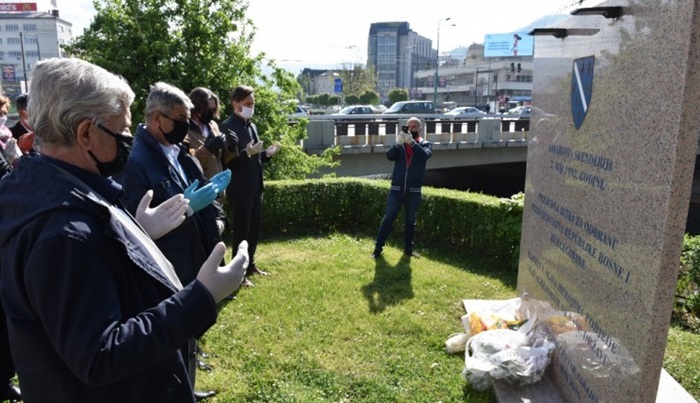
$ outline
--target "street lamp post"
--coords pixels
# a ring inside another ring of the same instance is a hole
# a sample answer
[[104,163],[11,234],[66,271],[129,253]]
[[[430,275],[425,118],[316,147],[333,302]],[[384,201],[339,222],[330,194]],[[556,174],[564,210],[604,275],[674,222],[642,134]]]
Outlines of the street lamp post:
[[[436,46],[437,54],[435,70],[434,85],[434,95],[433,99],[434,107],[437,108],[437,97],[438,85],[439,63],[439,55],[440,33],[440,27],[441,23],[449,21],[452,17],[446,17],[448,18],[442,19],[438,22],[437,31],[437,41]],[[454,26],[454,24],[451,25]]]

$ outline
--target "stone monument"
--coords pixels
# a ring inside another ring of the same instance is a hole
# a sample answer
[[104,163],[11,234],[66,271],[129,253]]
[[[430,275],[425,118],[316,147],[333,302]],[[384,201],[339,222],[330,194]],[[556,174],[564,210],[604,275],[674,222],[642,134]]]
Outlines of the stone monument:
[[612,0],[601,3],[582,1],[577,12],[554,27],[534,30],[535,44],[533,104],[528,147],[525,205],[517,290],[549,303],[556,309],[583,318],[582,330],[561,334],[546,378],[568,402],[652,402],[656,400],[671,313],[700,129],[700,0]]

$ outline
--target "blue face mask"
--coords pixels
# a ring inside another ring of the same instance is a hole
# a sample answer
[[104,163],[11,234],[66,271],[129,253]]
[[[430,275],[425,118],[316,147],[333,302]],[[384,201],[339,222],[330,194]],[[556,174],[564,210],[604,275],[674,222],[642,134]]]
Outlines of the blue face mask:
[[98,170],[102,176],[107,177],[117,174],[123,171],[128,161],[132,148],[134,138],[120,133],[115,133],[99,123],[97,123],[98,128],[115,139],[117,147],[117,154],[113,160],[108,162],[102,162],[98,160],[94,154],[90,151],[87,152],[95,162]]

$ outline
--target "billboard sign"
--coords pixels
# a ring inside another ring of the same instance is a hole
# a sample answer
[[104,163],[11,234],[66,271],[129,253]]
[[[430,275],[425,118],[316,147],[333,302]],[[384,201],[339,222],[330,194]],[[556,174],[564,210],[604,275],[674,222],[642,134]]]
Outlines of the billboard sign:
[[499,34],[489,34],[485,35],[484,44],[484,57],[505,57],[528,56],[533,56],[534,48],[534,37],[524,32],[515,32],[517,33]]
[[341,78],[336,78],[334,81],[334,92],[337,93],[342,93],[343,91],[343,83]]
[[37,11],[37,3],[15,2],[17,3],[0,3],[0,12],[20,12]]
[[5,81],[9,81],[12,82],[17,81],[16,79],[15,70],[15,66],[11,64],[2,64],[3,79],[1,80]]

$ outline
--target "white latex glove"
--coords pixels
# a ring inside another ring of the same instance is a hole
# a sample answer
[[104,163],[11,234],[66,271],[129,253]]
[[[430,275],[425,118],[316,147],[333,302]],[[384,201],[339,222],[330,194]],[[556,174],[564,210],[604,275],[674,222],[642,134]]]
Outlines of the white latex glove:
[[247,153],[249,157],[251,157],[258,154],[262,151],[263,146],[263,142],[259,141],[255,144],[252,139],[247,145],[246,148],[246,153]]
[[185,214],[189,206],[188,200],[184,198],[182,194],[177,194],[154,208],[149,208],[153,195],[153,190],[148,190],[141,200],[135,213],[135,219],[144,229],[151,238],[155,240],[163,236],[179,226],[185,221]]
[[399,134],[399,136],[398,143],[401,144],[408,142],[408,138],[410,138],[410,134],[404,133],[403,132]]
[[266,149],[266,155],[267,157],[271,157],[276,154],[276,153],[280,147],[279,143],[275,143]]
[[242,241],[239,245],[236,253],[232,260],[225,266],[217,266],[222,259],[226,249],[224,244],[220,242],[215,246],[210,255],[201,268],[197,275],[197,279],[208,291],[216,303],[219,302],[239,288],[242,283],[249,263],[248,246],[247,241]]
[[12,137],[6,140],[4,148],[7,155],[10,163],[12,164],[14,160],[22,155],[22,153],[17,144],[16,139]]

